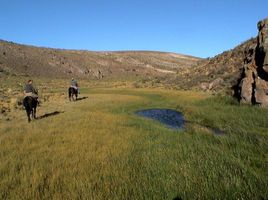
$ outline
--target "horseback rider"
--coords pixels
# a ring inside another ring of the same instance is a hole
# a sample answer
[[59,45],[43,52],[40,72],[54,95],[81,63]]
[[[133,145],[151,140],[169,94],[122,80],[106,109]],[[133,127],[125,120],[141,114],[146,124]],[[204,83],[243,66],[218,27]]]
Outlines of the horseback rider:
[[38,104],[39,103],[38,98],[38,90],[33,86],[33,82],[32,80],[28,80],[28,82],[25,86],[24,91],[25,98],[26,97],[28,96],[33,98],[37,100]]
[[76,89],[79,94],[80,92],[78,86],[78,85],[77,81],[73,78],[72,77],[71,83],[71,87],[75,89],[75,91]]

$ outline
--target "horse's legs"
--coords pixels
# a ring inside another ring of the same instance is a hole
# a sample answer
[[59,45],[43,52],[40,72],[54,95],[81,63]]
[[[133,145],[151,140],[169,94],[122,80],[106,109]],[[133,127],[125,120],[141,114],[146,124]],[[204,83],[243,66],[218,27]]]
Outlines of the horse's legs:
[[34,120],[35,118],[36,120],[36,107],[34,107],[32,112]]
[[71,103],[71,94],[70,87],[68,91],[69,96],[69,100]]
[[28,122],[30,123],[31,121],[31,116],[30,118],[31,112],[32,111],[27,111]]

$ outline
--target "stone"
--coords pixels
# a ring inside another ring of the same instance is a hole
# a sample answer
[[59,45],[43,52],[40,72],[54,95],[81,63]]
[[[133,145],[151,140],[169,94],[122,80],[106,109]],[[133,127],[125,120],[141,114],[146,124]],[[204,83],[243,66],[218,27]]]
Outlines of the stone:
[[209,86],[209,83],[203,82],[199,85],[200,89],[202,89],[204,91],[208,90]]
[[238,87],[238,97],[241,103],[250,104],[256,104],[261,106],[268,107],[268,18],[258,22],[257,26],[259,31],[257,39],[257,44],[255,47],[251,47],[245,51],[244,56],[244,63],[242,76],[240,79]]
[[259,55],[257,57],[261,60],[257,62],[259,63],[258,67],[263,69],[267,74],[266,74],[268,77],[268,18],[259,22],[258,25],[259,32],[258,37],[258,45],[257,50],[259,53]]
[[208,89],[211,90],[217,87],[222,83],[225,81],[221,78],[216,78],[218,79],[213,80],[209,85]]
[[259,78],[256,80],[255,97],[256,104],[258,104],[264,107],[267,107],[268,105],[268,82],[263,80]]
[[244,104],[251,104],[252,98],[252,94],[253,90],[252,85],[254,82],[253,76],[252,75],[247,77],[246,77],[242,79],[240,83],[241,91],[241,97],[240,102]]

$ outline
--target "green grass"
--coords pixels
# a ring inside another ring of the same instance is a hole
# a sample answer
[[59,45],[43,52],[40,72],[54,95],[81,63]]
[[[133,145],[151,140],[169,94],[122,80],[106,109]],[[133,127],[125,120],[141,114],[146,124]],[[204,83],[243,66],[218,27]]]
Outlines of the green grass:
[[[226,97],[213,96],[203,93],[157,89],[109,88],[111,89],[91,87],[82,89],[82,94],[89,98],[70,104],[63,96],[57,101],[44,103],[38,110],[38,116],[60,110],[62,113],[35,121],[28,125],[24,111],[18,111],[14,119],[7,122],[0,121],[0,199],[173,199],[177,197],[184,199],[268,199],[268,110],[257,107],[241,106]],[[174,131],[169,129],[157,122],[139,117],[133,113],[137,110],[147,108],[172,108],[183,112],[188,122],[184,131]],[[205,127],[214,127],[225,131],[225,135],[217,136]]]

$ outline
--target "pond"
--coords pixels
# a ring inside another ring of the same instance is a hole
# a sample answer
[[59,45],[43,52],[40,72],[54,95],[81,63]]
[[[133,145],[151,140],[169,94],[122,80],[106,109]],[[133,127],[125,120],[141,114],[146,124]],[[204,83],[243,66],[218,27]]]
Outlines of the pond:
[[[195,124],[197,123],[190,122],[185,120],[182,113],[175,110],[169,109],[148,109],[146,110],[141,110],[136,112],[137,115],[148,118],[158,121],[163,124],[172,129],[184,129],[185,124]],[[223,135],[226,133],[225,132],[217,128],[207,126],[198,124],[196,124],[202,127],[207,129],[215,135]]]
[[136,112],[137,115],[155,120],[156,120],[170,128],[175,129],[183,129],[184,127],[185,121],[182,113],[179,112],[175,110],[169,109],[148,109],[146,110],[141,110]]

